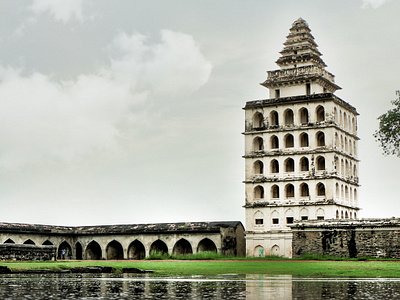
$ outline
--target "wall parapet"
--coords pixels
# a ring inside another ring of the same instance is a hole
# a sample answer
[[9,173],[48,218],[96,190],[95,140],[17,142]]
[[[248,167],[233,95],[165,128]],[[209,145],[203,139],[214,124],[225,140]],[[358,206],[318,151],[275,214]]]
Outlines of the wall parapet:
[[42,246],[23,244],[0,244],[0,260],[28,260],[32,261],[45,260],[56,260],[57,246],[43,245]]

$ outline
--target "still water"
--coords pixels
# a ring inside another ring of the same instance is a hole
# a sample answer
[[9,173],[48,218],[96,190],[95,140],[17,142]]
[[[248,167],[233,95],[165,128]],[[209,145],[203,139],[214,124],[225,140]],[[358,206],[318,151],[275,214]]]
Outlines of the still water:
[[210,277],[198,276],[174,277],[162,277],[152,274],[141,275],[135,274],[15,274],[11,275],[0,275],[0,299],[385,299],[400,299],[400,279],[374,278],[357,279],[353,278],[304,278],[288,276],[250,275],[223,275]]

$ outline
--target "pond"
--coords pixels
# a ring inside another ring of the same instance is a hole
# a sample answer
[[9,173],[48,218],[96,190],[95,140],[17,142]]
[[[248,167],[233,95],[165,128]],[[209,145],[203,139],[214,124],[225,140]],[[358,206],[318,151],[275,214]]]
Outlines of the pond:
[[228,274],[210,277],[200,276],[165,277],[149,274],[14,274],[10,275],[0,275],[0,299],[378,299],[400,299],[400,279],[378,278],[307,278],[287,276],[247,275],[240,275]]

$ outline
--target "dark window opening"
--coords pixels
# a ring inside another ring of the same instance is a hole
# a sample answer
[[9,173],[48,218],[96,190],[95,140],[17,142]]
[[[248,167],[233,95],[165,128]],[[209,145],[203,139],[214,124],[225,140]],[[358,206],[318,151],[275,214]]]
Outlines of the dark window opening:
[[306,94],[308,97],[311,93],[311,84],[310,83],[306,83]]
[[272,224],[279,224],[279,218],[273,218],[272,220]]
[[276,89],[275,92],[275,98],[280,98],[280,89]]
[[308,216],[301,216],[301,220],[308,220]]
[[286,217],[286,223],[289,224],[293,224],[294,222],[294,218],[292,217]]
[[263,219],[255,219],[255,224],[258,225],[262,225],[263,223]]
[[324,216],[317,216],[317,220],[324,220]]

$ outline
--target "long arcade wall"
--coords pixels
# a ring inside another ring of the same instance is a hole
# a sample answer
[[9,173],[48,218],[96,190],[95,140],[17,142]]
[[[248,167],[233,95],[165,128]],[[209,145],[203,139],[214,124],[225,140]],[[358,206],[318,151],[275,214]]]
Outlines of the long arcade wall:
[[304,254],[327,255],[341,257],[373,257],[400,258],[400,219],[391,218],[393,219],[375,219],[341,220],[307,221],[297,223],[291,226],[293,234],[292,247],[293,257],[299,257]]
[[[176,223],[143,224],[123,225],[97,226],[70,227],[43,225],[0,223],[0,244],[50,245],[57,246],[57,258],[86,259],[143,259],[154,251],[171,254],[188,254],[206,251],[218,252],[224,255],[232,255],[245,256],[244,226],[238,221],[231,222],[198,222]],[[65,249],[65,256],[61,255]],[[70,251],[72,256],[68,257]]]

